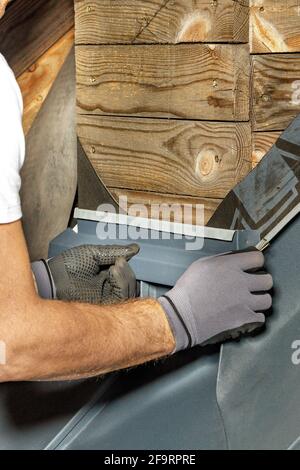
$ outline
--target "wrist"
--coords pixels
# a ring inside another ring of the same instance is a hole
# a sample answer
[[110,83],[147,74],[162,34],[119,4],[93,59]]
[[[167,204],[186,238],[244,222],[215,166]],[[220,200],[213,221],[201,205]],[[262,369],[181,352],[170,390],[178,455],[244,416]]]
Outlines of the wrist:
[[181,316],[176,307],[170,298],[167,293],[167,295],[160,297],[158,300],[166,316],[176,344],[173,354],[182,350],[187,349],[191,347],[191,340],[190,335],[187,329]]
[[34,278],[37,291],[40,297],[44,299],[56,299],[56,291],[55,286],[47,261],[41,260],[31,264],[32,271]]
[[[153,306],[153,312],[155,312],[159,313],[159,315],[163,320],[164,327],[165,331],[164,338],[165,336],[167,347],[166,352],[167,353],[163,355],[173,355],[176,351],[176,340],[174,335],[173,330],[167,315],[163,306],[159,299],[148,299],[148,301],[150,300],[154,301]],[[138,300],[142,302],[143,299]]]

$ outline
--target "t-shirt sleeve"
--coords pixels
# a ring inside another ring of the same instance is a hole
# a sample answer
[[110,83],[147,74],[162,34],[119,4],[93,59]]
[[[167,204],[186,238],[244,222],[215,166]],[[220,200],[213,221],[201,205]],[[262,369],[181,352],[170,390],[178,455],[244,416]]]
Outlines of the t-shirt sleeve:
[[20,171],[24,161],[25,153],[25,142],[22,124],[23,103],[21,93],[13,73],[7,64],[4,58],[0,54],[0,223],[9,223],[17,220],[22,217],[20,198],[19,194],[21,185]]

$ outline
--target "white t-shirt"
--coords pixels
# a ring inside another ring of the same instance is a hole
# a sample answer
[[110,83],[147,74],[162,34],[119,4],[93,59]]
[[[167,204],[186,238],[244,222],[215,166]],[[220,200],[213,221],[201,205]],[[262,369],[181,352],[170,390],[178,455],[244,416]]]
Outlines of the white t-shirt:
[[21,185],[20,171],[24,161],[25,155],[25,140],[22,125],[23,103],[22,96],[14,75],[3,56],[0,53],[0,223],[9,223],[17,220],[22,217],[21,207],[19,193]]

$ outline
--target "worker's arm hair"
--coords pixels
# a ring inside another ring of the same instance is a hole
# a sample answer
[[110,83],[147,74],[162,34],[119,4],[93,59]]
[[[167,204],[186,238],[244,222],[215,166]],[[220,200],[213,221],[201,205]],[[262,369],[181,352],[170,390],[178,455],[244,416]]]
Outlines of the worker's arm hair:
[[0,366],[0,382],[10,381],[75,379],[103,374],[111,371],[136,365],[168,355],[175,349],[175,342],[165,314],[156,300],[138,300],[116,306],[94,306],[86,304],[42,300],[38,296],[35,289],[26,245],[23,234],[21,222],[10,224],[0,225],[0,342],[6,346],[6,363]]

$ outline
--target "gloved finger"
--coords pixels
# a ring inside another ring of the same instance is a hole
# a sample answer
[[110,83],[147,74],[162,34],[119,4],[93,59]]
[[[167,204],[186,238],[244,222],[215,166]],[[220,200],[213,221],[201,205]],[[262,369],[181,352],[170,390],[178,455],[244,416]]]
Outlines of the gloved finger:
[[109,269],[109,275],[111,284],[118,293],[118,298],[125,300],[129,298],[135,297],[136,291],[136,279],[134,273],[124,258],[121,258],[116,261],[116,264]]
[[262,252],[261,252],[257,250],[253,250],[253,251],[242,252],[238,253],[233,253],[231,256],[231,262],[237,266],[239,266],[240,269],[244,271],[248,271],[254,269],[258,269],[263,267],[265,263],[265,258]]
[[273,279],[272,275],[265,273],[267,274],[251,274],[245,273],[245,276],[250,292],[264,292],[271,290],[273,287]]
[[127,262],[133,257],[139,253],[140,249],[139,244],[131,244],[129,245],[123,245],[125,246],[117,245],[97,245],[93,246],[93,252],[94,258],[97,263],[102,266],[109,266],[115,264],[117,259],[123,257]]
[[124,258],[120,258],[116,261],[115,268],[115,269],[120,271],[125,279],[127,280],[128,286],[128,297],[131,298],[136,297],[136,291],[137,293],[136,284],[136,278],[134,272]]
[[266,318],[264,314],[260,312],[253,312],[252,317],[253,323],[256,324],[257,324],[255,328],[257,328],[264,325],[266,322]]
[[273,300],[272,301],[272,296],[269,294],[257,295],[253,294],[251,297],[250,306],[253,310],[257,312],[260,311],[265,311],[269,310],[272,306]]
[[223,255],[233,254],[237,254],[253,252],[253,251],[256,252],[260,252],[260,250],[259,250],[255,247],[254,246],[250,246],[250,247],[240,250],[232,251],[224,253]]
[[256,311],[252,309],[248,307],[244,309],[244,312],[240,312],[237,319],[236,318],[237,326],[240,327],[240,331],[248,333],[253,331],[257,328],[259,328],[265,324],[266,320],[266,318],[264,314],[260,311]]
[[253,247],[249,247],[249,248],[242,250],[234,251],[230,251],[221,253],[211,256],[207,256],[199,259],[198,262],[201,261],[201,262],[209,260],[214,260],[218,258],[229,257],[227,256],[231,257],[234,255],[242,254],[252,252],[259,252],[259,250],[257,248]]

